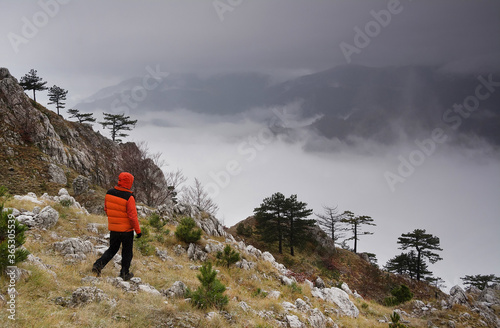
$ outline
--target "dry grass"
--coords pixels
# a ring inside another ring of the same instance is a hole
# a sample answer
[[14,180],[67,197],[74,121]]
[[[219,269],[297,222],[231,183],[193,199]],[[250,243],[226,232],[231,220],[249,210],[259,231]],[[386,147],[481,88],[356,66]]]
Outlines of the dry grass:
[[[106,282],[106,277],[116,277],[120,271],[111,262],[103,271],[103,278],[95,285],[118,303],[114,308],[105,303],[93,303],[75,308],[64,307],[56,304],[54,300],[58,297],[70,297],[74,290],[82,286],[81,278],[92,275],[91,267],[97,256],[92,254],[80,263],[67,264],[62,257],[54,252],[51,245],[67,237],[78,237],[91,240],[97,236],[86,229],[88,223],[108,223],[105,216],[80,214],[75,208],[51,203],[60,213],[59,221],[51,231],[30,230],[25,245],[28,250],[38,257],[56,273],[56,278],[32,264],[22,262],[19,266],[31,272],[30,278],[17,282],[17,309],[15,327],[180,327],[184,326],[197,327],[276,327],[274,318],[262,318],[255,313],[269,311],[284,314],[283,301],[294,303],[297,297],[310,302],[312,308],[318,308],[328,315],[341,327],[387,327],[388,323],[380,323],[378,319],[389,318],[394,308],[385,307],[374,301],[353,299],[360,312],[359,318],[337,317],[334,310],[337,306],[313,297],[307,284],[300,283],[293,287],[281,285],[278,279],[280,274],[270,263],[258,260],[246,254],[247,260],[257,262],[254,270],[247,271],[232,266],[228,268],[215,265],[219,272],[218,277],[227,288],[226,294],[230,301],[225,310],[231,318],[230,322],[220,312],[210,320],[205,315],[215,309],[202,310],[193,308],[191,304],[183,299],[170,299],[141,292],[127,293]],[[167,224],[161,232],[149,226],[149,245],[166,251],[172,260],[162,261],[157,255],[145,256],[135,247],[131,270],[145,282],[159,290],[168,288],[176,281],[182,281],[193,290],[200,284],[196,276],[200,272],[189,268],[193,265],[202,265],[189,260],[186,254],[176,255],[173,248],[179,244],[174,236],[175,226]],[[462,326],[457,316],[466,309],[455,307],[449,312],[433,312],[432,317],[420,319],[410,318],[410,327],[427,327],[427,320],[448,320],[451,316],[457,323],[457,328]],[[35,204],[10,199],[8,206],[32,210]],[[269,299],[265,293],[275,290],[281,293],[279,299]],[[210,238],[225,244],[225,239],[205,236],[199,244],[204,245]],[[299,311],[292,311],[288,314],[297,315],[303,322],[307,322],[307,316]],[[8,322],[6,311],[0,311],[0,322]],[[253,309],[247,312],[239,305],[243,301]],[[410,303],[400,307],[409,313],[413,310]],[[0,286],[7,286],[6,277],[0,277]],[[209,254],[209,260],[216,265],[215,254]],[[141,226],[148,227],[148,220],[141,219]],[[105,226],[99,229],[99,233],[108,233]],[[6,288],[2,287],[1,292],[6,295]],[[163,232],[170,229],[169,236]]]

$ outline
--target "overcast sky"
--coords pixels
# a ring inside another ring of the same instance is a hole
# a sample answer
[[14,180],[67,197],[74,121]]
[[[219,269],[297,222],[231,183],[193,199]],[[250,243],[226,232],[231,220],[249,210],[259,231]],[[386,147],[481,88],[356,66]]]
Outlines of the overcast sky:
[[[256,71],[271,74],[279,80],[314,72],[345,64],[361,64],[370,66],[433,65],[454,71],[481,72],[498,71],[500,66],[500,2],[444,0],[412,1],[237,0],[205,1],[64,1],[60,0],[20,1],[0,0],[0,66],[5,67],[18,79],[34,67],[47,82],[69,90],[67,109],[104,88],[135,76],[145,76],[147,67],[158,68],[162,73],[189,72],[203,75],[239,71]],[[349,150],[338,153],[304,153],[301,142],[287,143],[279,138],[266,139],[251,160],[239,151],[242,142],[265,131],[265,127],[251,120],[236,121],[179,111],[167,117],[176,123],[176,128],[149,127],[144,121],[166,118],[154,116],[162,114],[145,113],[141,123],[131,136],[132,141],[147,140],[154,151],[161,151],[171,168],[181,168],[189,179],[197,177],[207,184],[232,161],[236,161],[242,169],[214,199],[220,204],[219,217],[229,226],[248,216],[264,198],[279,190],[287,195],[295,193],[318,213],[323,205],[338,205],[340,210],[352,210],[355,214],[372,216],[378,224],[374,229],[375,235],[360,240],[359,249],[376,253],[381,265],[398,253],[396,242],[397,237],[416,228],[423,228],[441,237],[445,260],[429,268],[445,279],[449,287],[466,274],[500,274],[499,212],[500,168],[497,152],[489,150],[487,157],[482,150],[462,151],[444,145],[392,193],[384,178],[384,172],[397,170],[399,155],[408,157],[412,147],[382,148],[379,156],[364,156]],[[36,99],[46,106],[46,97],[41,95]],[[304,140],[317,137],[304,132]],[[367,142],[364,147],[380,147]]]

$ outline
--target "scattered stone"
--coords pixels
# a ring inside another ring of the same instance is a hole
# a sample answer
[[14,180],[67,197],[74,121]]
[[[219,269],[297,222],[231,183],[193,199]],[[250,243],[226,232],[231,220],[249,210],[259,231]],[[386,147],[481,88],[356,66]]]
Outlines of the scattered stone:
[[73,191],[75,196],[82,194],[83,194],[89,191],[90,180],[87,177],[80,175],[74,179],[72,183]]
[[93,244],[89,241],[83,241],[78,238],[69,238],[61,242],[57,242],[53,244],[54,250],[58,252],[65,257],[66,261],[70,263],[82,261],[86,259],[86,254],[92,253],[94,252],[94,248]]
[[42,228],[49,229],[55,226],[58,221],[59,215],[59,213],[54,209],[50,206],[47,206],[42,209],[38,215],[34,217],[37,227]]
[[85,286],[79,288],[72,293],[71,299],[67,303],[69,307],[75,307],[84,305],[93,302],[99,303],[104,302],[108,303],[112,307],[116,306],[116,300],[110,298],[100,289],[94,286]]
[[284,310],[288,312],[290,311],[294,311],[298,308],[295,305],[289,302],[285,301],[286,302],[282,302],[281,304]]
[[246,302],[242,301],[238,303],[241,308],[246,312],[250,311],[251,309],[251,308]]
[[177,244],[178,245],[174,246],[174,252],[177,256],[181,256],[181,255],[186,253],[186,250],[181,246],[183,245]]
[[310,311],[310,307],[305,301],[300,298],[298,298],[297,300],[296,298],[295,304],[296,308],[300,311],[306,313]]
[[181,281],[176,281],[171,287],[165,290],[161,290],[161,293],[168,297],[175,297],[180,298],[184,297],[187,290],[187,288],[185,284]]
[[53,182],[59,184],[65,185],[67,184],[67,180],[66,175],[63,169],[56,165],[51,163],[48,168],[48,172],[50,176],[49,182]]
[[352,295],[353,295],[353,294],[348,285],[346,284],[348,283],[343,282],[341,285],[341,289],[347,293],[347,294]]
[[466,305],[468,305],[468,300],[466,295],[464,291],[460,286],[456,285],[450,289],[450,295],[449,302],[451,306],[455,304]]
[[235,266],[242,269],[247,270],[252,270],[256,265],[256,263],[247,261],[248,260],[243,259],[242,260],[235,263]]
[[295,328],[304,328],[306,327],[304,323],[302,323],[296,315],[286,315],[286,322],[288,326],[286,327]]
[[344,315],[356,318],[359,316],[359,311],[355,305],[351,302],[347,293],[342,290],[338,288],[333,287],[329,288],[321,288],[314,287],[311,291],[312,296],[317,297],[328,302],[336,304],[339,308],[343,315]]
[[316,308],[315,308],[311,311],[311,315],[308,318],[309,325],[313,328],[326,328],[327,326],[327,322],[326,318],[322,312]]
[[272,290],[274,291],[270,291],[267,295],[266,298],[273,299],[279,299],[281,294],[280,291]]
[[224,248],[223,244],[217,241],[210,239],[209,239],[205,247],[205,252],[210,253],[216,253],[220,251],[222,252]]
[[193,243],[191,243],[188,248],[187,255],[188,253],[188,258],[193,261],[199,261],[203,262],[206,261],[207,257],[207,253],[206,253],[197,245]]
[[318,276],[315,281],[314,284],[315,287],[320,288],[324,288],[326,287],[324,282],[321,278],[321,277]]
[[157,247],[155,248],[156,254],[162,261],[167,261],[168,257],[168,254],[166,250],[161,250]]
[[290,286],[295,282],[293,278],[291,278],[287,277],[283,275],[281,276],[280,277],[280,282],[284,285]]
[[29,254],[27,258],[27,262],[33,264],[41,269],[46,272],[50,274],[55,278],[57,277],[56,273],[49,268],[51,268],[50,266],[43,263],[40,258],[36,257],[32,254]]

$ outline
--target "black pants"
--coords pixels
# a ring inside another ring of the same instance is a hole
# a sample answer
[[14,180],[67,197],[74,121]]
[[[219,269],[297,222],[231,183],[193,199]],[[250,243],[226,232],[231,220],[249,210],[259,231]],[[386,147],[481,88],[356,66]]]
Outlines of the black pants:
[[124,275],[129,273],[131,262],[133,255],[133,243],[134,233],[133,231],[127,232],[118,232],[110,231],[110,246],[98,260],[93,265],[97,267],[102,270],[107,264],[115,255],[118,251],[122,244],[122,256],[120,276]]

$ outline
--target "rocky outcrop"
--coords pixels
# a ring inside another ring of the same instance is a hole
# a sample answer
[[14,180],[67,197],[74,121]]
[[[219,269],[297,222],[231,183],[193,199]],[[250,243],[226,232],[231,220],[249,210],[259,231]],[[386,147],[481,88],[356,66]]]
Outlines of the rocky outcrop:
[[64,306],[73,307],[77,307],[85,305],[89,303],[97,302],[98,303],[106,303],[112,307],[116,306],[116,300],[112,299],[100,289],[94,286],[85,286],[77,289],[72,293],[71,297],[65,298],[61,297],[55,298],[55,303]]
[[[0,68],[0,162],[8,161],[12,169],[10,173],[5,170],[0,170],[0,180],[6,181],[9,189],[18,192],[25,192],[29,190],[15,190],[19,188],[30,188],[28,183],[22,186],[12,183],[12,177],[33,177],[31,187],[39,187],[41,181],[49,182],[65,186],[67,182],[66,171],[73,170],[85,177],[89,177],[92,183],[106,188],[115,183],[123,158],[122,153],[123,149],[139,152],[138,146],[134,143],[117,144],[99,133],[94,131],[91,125],[85,123],[71,122],[53,112],[34,102],[26,95],[23,89],[6,68]],[[23,161],[23,156],[17,156],[20,152],[24,152],[28,145],[34,153],[30,155],[30,166]],[[77,188],[74,195],[79,195],[80,189],[85,189],[85,181],[77,180]]]
[[187,286],[181,281],[176,281],[170,288],[163,290],[161,290],[161,293],[168,297],[175,297],[180,298],[185,296],[187,290]]
[[190,260],[195,261],[199,261],[204,262],[207,258],[207,253],[206,253],[197,245],[193,243],[191,243],[188,248],[188,249],[187,253]]
[[85,260],[87,258],[86,255],[87,254],[94,252],[94,248],[93,244],[89,241],[84,241],[78,238],[69,238],[61,242],[57,242],[53,244],[54,250],[64,256],[65,260],[68,262],[76,262]]
[[342,290],[334,287],[330,288],[320,288],[314,287],[311,291],[312,296],[319,298],[328,302],[336,304],[339,308],[343,315],[352,317],[357,318],[359,314],[359,311],[352,301],[350,301],[348,294]]

